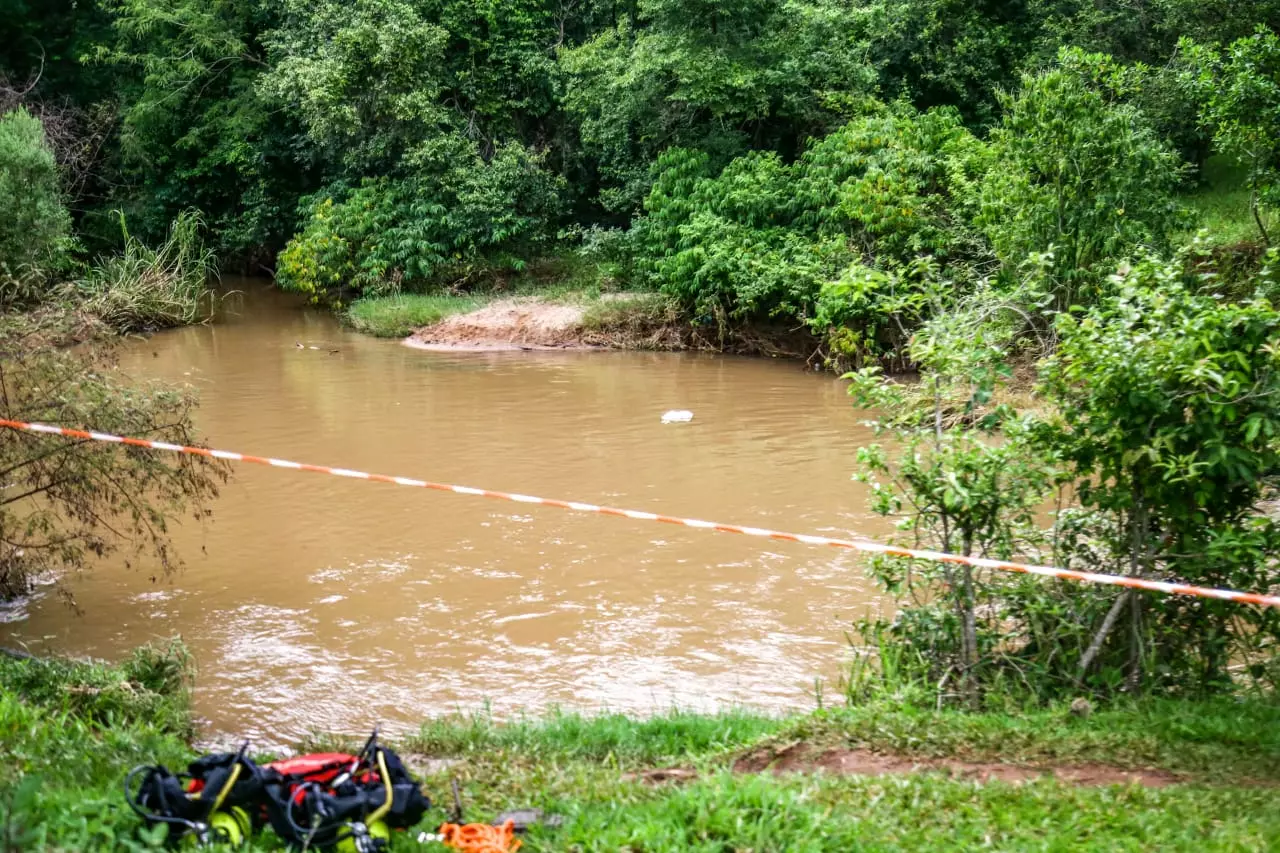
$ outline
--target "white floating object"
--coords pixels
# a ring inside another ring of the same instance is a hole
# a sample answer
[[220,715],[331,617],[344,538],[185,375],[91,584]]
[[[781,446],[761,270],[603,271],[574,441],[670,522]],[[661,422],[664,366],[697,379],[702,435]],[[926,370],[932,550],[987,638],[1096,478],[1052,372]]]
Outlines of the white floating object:
[[693,412],[685,410],[671,410],[663,414],[662,419],[662,423],[673,423],[688,422],[693,419]]

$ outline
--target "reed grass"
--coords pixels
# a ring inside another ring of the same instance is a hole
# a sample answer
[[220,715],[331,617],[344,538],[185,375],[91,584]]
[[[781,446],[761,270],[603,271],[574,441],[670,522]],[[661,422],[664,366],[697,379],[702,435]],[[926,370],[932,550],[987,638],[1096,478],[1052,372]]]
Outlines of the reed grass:
[[203,224],[197,212],[182,212],[175,218],[164,241],[157,247],[148,246],[129,232],[123,214],[119,214],[124,243],[122,253],[100,258],[85,276],[71,285],[72,293],[82,309],[99,317],[110,327],[121,332],[151,331],[207,321],[212,316],[212,299],[208,281],[217,274],[214,253],[205,246],[202,238]]

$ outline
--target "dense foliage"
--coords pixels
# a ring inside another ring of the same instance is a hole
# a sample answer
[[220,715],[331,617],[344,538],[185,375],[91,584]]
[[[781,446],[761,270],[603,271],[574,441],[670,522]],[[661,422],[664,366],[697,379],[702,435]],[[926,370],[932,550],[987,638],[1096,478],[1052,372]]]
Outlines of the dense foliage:
[[1280,103],[1280,37],[1264,26],[1251,36],[1234,41],[1221,55],[1216,49],[1185,40],[1181,46],[1186,59],[1192,91],[1203,105],[1201,121],[1212,133],[1216,149],[1245,167],[1250,195],[1250,209],[1264,243],[1269,242],[1269,235],[1259,212],[1261,208],[1275,208],[1280,202]]
[[946,259],[961,254],[967,246],[962,194],[971,160],[982,156],[982,146],[951,113],[932,111],[921,115],[904,107],[876,109],[852,120],[810,148],[796,162],[786,165],[776,153],[755,152],[735,159],[716,175],[711,173],[707,154],[678,148],[664,153],[655,166],[655,181],[645,204],[646,215],[632,231],[636,252],[652,282],[697,312],[739,321],[779,315],[812,318],[819,302],[818,322],[834,327],[854,326],[857,320],[872,324],[885,312],[882,294],[869,287],[840,289],[862,266],[902,264],[923,253]]
[[[856,375],[852,390],[862,402],[900,413],[880,428],[893,430],[898,448],[862,450],[863,478],[873,484],[876,511],[899,518],[915,544],[970,555],[1027,559],[1088,571],[1232,589],[1274,590],[1279,584],[1280,527],[1261,511],[1268,477],[1277,470],[1280,429],[1280,374],[1275,344],[1280,331],[1280,312],[1265,298],[1234,305],[1207,291],[1186,255],[1167,261],[1149,257],[1108,277],[1104,295],[1090,307],[1056,314],[1053,352],[1040,361],[1038,389],[1045,411],[1008,422],[1009,406],[991,406],[1012,328],[990,319],[1004,309],[987,294],[957,308],[957,317],[930,321],[909,345],[927,377],[919,390],[881,383],[871,369]],[[976,569],[886,559],[876,564],[877,579],[910,604],[894,620],[863,623],[865,634],[907,656],[899,664],[930,684],[957,686],[974,703],[989,692],[1029,690],[1042,698],[1089,690],[1104,694],[1144,690],[1180,694],[1212,693],[1247,685],[1274,691],[1280,676],[1280,613],[1201,598],[1159,597],[1102,586],[1081,586]],[[957,408],[979,427],[1003,426],[999,441],[973,430],[945,429],[946,410]],[[1047,526],[1035,514],[1047,504],[1057,509]]]
[[[76,164],[65,182],[87,243],[118,241],[110,211],[123,208],[141,239],[160,240],[179,211],[199,210],[221,255],[251,270],[280,268],[282,283],[334,302],[400,287],[423,290],[468,279],[457,267],[508,266],[556,250],[555,241],[598,228],[637,229],[628,242],[639,284],[668,281],[688,305],[737,322],[766,315],[809,323],[822,286],[932,254],[967,268],[951,276],[957,283],[1020,269],[1029,253],[1052,253],[1060,308],[1095,286],[1109,263],[1140,246],[1162,248],[1180,226],[1172,191],[1214,151],[1245,161],[1257,205],[1269,205],[1277,92],[1273,65],[1280,5],[1160,1],[1136,16],[1119,5],[1043,0],[978,4],[936,0],[664,0],[480,3],[469,0],[106,0],[48,5],[6,0],[0,55],[0,112],[20,102],[58,127],[58,161]],[[667,204],[681,175],[710,181],[684,204]],[[389,238],[368,240],[361,218],[376,219]],[[731,211],[718,198],[733,182],[743,200]]]

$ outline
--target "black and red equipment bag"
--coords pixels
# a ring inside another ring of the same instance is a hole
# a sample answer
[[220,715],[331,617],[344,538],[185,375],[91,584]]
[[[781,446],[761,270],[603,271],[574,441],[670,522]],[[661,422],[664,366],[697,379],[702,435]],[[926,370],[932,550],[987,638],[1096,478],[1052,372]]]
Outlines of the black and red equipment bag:
[[309,754],[266,764],[261,767],[266,818],[278,836],[294,847],[327,848],[364,853],[386,849],[390,831],[407,829],[420,821],[431,804],[395,753],[378,744],[376,730],[358,754],[334,753]]
[[247,744],[237,752],[205,755],[190,764],[186,773],[173,773],[163,766],[138,767],[125,779],[125,794],[130,806],[150,825],[165,823],[170,826],[169,841],[193,840],[202,845],[219,843],[241,846],[254,831],[269,823],[277,835],[293,849],[332,850],[342,853],[373,853],[387,849],[391,832],[408,828],[419,822],[431,804],[396,754],[378,744],[376,730],[359,753],[317,753],[256,765],[245,756]]

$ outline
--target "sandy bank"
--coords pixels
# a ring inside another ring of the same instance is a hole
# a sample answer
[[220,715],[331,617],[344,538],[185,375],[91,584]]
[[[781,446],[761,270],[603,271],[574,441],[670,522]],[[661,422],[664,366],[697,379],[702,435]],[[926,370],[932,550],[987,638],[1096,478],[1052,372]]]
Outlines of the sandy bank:
[[407,345],[423,349],[488,351],[529,350],[597,349],[601,347],[585,342],[583,335],[583,307],[576,305],[551,303],[529,298],[501,300],[467,313],[454,315],[417,331],[405,341]]

